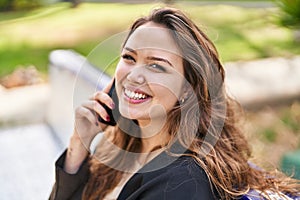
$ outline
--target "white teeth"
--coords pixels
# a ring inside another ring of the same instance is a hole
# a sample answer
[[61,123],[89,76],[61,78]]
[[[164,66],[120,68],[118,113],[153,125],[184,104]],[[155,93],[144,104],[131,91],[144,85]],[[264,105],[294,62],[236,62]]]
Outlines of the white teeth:
[[130,92],[129,90],[129,97],[132,98],[134,97],[134,92]]
[[127,89],[123,90],[125,91],[126,96],[128,96],[128,97],[136,100],[140,99],[144,99],[148,96],[147,95],[139,93],[134,92]]

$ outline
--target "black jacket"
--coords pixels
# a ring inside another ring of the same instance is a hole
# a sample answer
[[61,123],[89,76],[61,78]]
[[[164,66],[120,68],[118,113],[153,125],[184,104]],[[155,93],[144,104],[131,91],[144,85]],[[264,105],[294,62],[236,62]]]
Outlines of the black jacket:
[[[219,199],[217,193],[212,189],[207,176],[203,169],[195,162],[193,158],[186,156],[182,156],[177,158],[169,156],[167,153],[163,152],[147,164],[130,178],[123,188],[117,200],[206,200]],[[84,162],[77,173],[73,175],[67,173],[63,171],[63,165],[66,151],[58,160],[56,163],[56,181],[49,199],[54,200],[63,200],[67,199],[74,200],[81,199],[83,189],[88,178],[89,174],[87,159]],[[166,166],[159,169],[159,166]]]

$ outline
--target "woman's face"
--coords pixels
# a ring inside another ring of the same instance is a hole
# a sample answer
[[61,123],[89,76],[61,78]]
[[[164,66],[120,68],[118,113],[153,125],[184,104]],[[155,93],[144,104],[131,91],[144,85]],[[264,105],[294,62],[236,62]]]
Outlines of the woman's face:
[[120,113],[126,118],[138,120],[140,125],[147,125],[153,120],[165,120],[167,114],[174,106],[179,99],[182,92],[184,77],[183,63],[180,51],[176,45],[168,29],[162,26],[152,22],[148,22],[135,30],[129,38],[122,51],[120,60],[117,66],[115,77],[116,79],[116,88],[119,99],[119,105]]

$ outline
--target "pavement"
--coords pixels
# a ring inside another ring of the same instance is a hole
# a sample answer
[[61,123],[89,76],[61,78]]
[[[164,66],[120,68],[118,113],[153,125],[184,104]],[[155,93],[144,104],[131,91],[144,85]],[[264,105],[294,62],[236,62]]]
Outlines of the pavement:
[[[54,163],[56,159],[65,147],[59,140],[48,123],[45,117],[52,95],[50,87],[48,83],[11,89],[0,88],[0,158],[1,162],[0,169],[0,189],[1,199],[6,200],[18,200],[47,199],[54,180]],[[246,107],[256,105],[267,105],[273,102],[286,102],[291,99],[295,99],[300,97],[300,56],[296,56],[291,58],[271,58],[247,62],[240,62],[226,63],[225,65],[227,76],[226,82],[228,92],[238,100]]]
[[54,180],[54,162],[63,150],[63,148],[57,140],[48,125],[43,123],[35,123],[26,125],[3,128],[0,128],[0,158],[1,162],[0,169],[0,192],[1,196],[0,199],[5,200],[44,200],[48,199]]
[[54,163],[57,158],[64,148],[45,120],[45,117],[50,96],[50,88],[48,84],[40,84],[10,89],[0,88],[0,158],[1,162],[0,169],[0,199],[5,200],[38,200],[47,199],[51,190],[54,180]]

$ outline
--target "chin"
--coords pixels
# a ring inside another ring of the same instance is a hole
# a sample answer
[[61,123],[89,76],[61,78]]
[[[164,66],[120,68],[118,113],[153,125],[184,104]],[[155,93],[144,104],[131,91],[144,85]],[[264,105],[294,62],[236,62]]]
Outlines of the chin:
[[141,117],[140,116],[140,115],[136,113],[133,113],[127,110],[131,110],[130,108],[126,107],[127,108],[120,109],[120,114],[124,117],[130,119],[135,120]]

